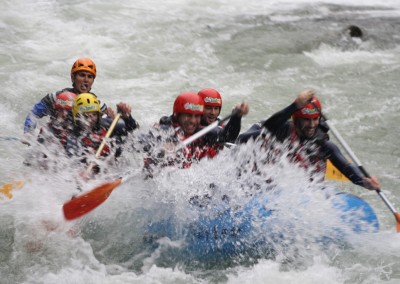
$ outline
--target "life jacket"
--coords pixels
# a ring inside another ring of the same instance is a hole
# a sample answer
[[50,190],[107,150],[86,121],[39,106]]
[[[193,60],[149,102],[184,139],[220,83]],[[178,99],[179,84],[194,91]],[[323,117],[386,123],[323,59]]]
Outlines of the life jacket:
[[[200,126],[202,127],[206,127],[210,125],[211,124],[207,123],[202,117],[201,123],[200,121]],[[223,123],[219,123],[219,127],[224,128],[225,126],[225,124]],[[216,117],[218,118],[215,120],[219,122],[221,120],[220,117]]]
[[326,160],[323,155],[319,141],[325,139],[319,128],[317,128],[317,132],[314,138],[309,140],[305,140],[301,141],[296,132],[296,127],[293,122],[293,124],[291,124],[290,135],[289,157],[291,161],[297,163],[301,167],[312,170],[312,173],[324,173],[326,169]]
[[[182,166],[184,168],[190,167],[193,161],[198,161],[206,157],[211,158],[215,157],[221,148],[221,146],[217,144],[213,145],[206,144],[204,137],[200,137],[192,143],[183,149],[182,150],[183,161]],[[190,137],[192,135],[185,135],[183,131],[179,127],[178,123],[173,123],[172,125],[175,129],[179,129],[175,132],[175,136],[180,142]]]
[[56,125],[50,122],[47,124],[47,128],[41,128],[39,132],[38,138],[38,142],[41,143],[59,143],[63,146],[65,146],[69,135],[70,135],[71,131],[70,130]]
[[[107,131],[108,130],[102,129],[99,130],[88,134],[81,138],[81,144],[84,148],[88,149],[93,150],[93,153],[97,153],[96,152],[103,140],[106,135]],[[104,157],[109,155],[110,153],[110,147],[106,144],[102,150],[100,155]]]
[[65,128],[62,126],[55,125],[54,123],[50,122],[49,121],[48,126],[49,128],[53,134],[60,142],[63,146],[65,146],[69,135],[70,135],[72,130],[67,128]]
[[[198,161],[203,158],[213,158],[223,146],[218,144],[210,145],[205,141],[204,137],[200,137],[200,138],[190,144],[179,152],[175,154],[170,157],[164,152],[155,155],[151,154],[147,157],[144,158],[144,168],[151,174],[152,170],[150,165],[158,165],[159,167],[176,166],[180,168],[189,168],[194,161]],[[163,116],[158,123],[153,126],[158,129],[162,129],[167,130],[174,129],[173,139],[171,143],[175,143],[178,141],[182,141],[186,139],[192,135],[187,135],[180,129],[180,125],[174,121],[173,116]]]

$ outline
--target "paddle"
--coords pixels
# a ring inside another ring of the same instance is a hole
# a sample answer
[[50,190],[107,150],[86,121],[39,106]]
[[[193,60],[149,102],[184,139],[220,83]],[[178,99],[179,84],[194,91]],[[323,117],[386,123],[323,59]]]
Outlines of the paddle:
[[[369,174],[362,165],[360,161],[346,142],[337,130],[330,122],[327,118],[318,108],[314,103],[314,107],[316,107],[319,111],[321,113],[321,117],[325,120],[328,126],[336,138],[340,143],[349,155],[353,161],[364,175],[364,176],[369,178],[370,176]],[[396,229],[400,234],[400,213],[396,211],[392,204],[389,201],[381,190],[380,189],[375,191],[377,192],[377,193],[381,198],[394,215],[395,218],[397,222],[396,225]]]
[[11,191],[15,189],[19,189],[23,187],[25,183],[24,181],[17,181],[13,182],[5,183],[0,189],[0,200],[4,199],[3,198],[3,196],[10,199],[13,197]]
[[[88,213],[106,201],[114,189],[125,181],[126,181],[127,177],[125,178],[119,178],[110,182],[103,183],[103,184],[96,187],[90,191],[79,196],[71,200],[63,205],[63,209],[64,215],[67,220],[72,220],[80,217]],[[229,115],[218,121],[216,121],[199,131],[195,133],[191,136],[183,141],[182,141],[181,145],[178,150],[183,148],[209,132],[217,126],[231,118],[234,113]]]
[[[349,181],[346,176],[345,176],[333,165],[329,159],[328,158],[327,162],[325,174],[325,178],[328,179],[343,182],[347,182]],[[237,144],[227,142],[223,144],[228,148],[233,148],[237,146]]]
[[[117,113],[117,114],[109,127],[109,128],[99,147],[96,152],[95,157],[97,159],[99,158],[103,149],[106,144],[106,139],[108,139],[111,135],[117,123],[121,116],[121,113]],[[88,167],[86,171],[89,175],[90,174],[95,164],[94,162],[91,162]]]
[[[0,193],[3,195],[0,195],[0,199],[3,199],[3,196],[9,198],[10,200],[13,196],[11,192],[11,191],[15,189],[19,189],[23,187],[25,183],[24,181],[14,181],[16,182],[11,182],[5,183],[0,189]],[[111,134],[121,115],[119,112],[115,117],[110,126],[106,134],[95,155],[96,159],[99,158],[103,149],[106,144],[106,139],[110,137]],[[89,175],[91,171],[95,165],[95,163],[91,162],[86,170],[86,171]],[[13,137],[6,137],[0,136],[0,140],[6,138],[8,139],[6,140],[19,140],[19,138]]]
[[90,191],[79,196],[71,200],[63,205],[63,209],[64,215],[66,220],[72,220],[80,217],[88,213],[94,209],[106,200],[111,193],[118,185],[122,183],[122,178],[106,183],[96,187]]
[[20,141],[21,139],[17,137],[9,136],[0,136],[0,141]]
[[[20,189],[24,186],[25,182],[25,181],[20,180],[18,181],[14,181],[5,183],[0,189],[0,200],[3,200],[4,198],[5,197],[9,199],[11,199],[13,198],[12,191],[15,189]],[[0,141],[23,141],[20,138],[11,136],[0,136]],[[31,145],[30,144],[26,142],[26,143],[23,144]]]
[[[80,216],[81,212],[88,212],[92,210],[96,207],[96,202],[92,203],[88,202],[81,202],[86,199],[93,200],[98,200],[102,196],[106,195],[109,189],[106,187],[99,186],[91,191],[71,200],[63,205],[64,216],[67,220],[74,219]],[[117,113],[110,126],[106,134],[96,152],[95,157],[96,159],[100,157],[101,153],[104,148],[106,144],[106,140],[110,137],[117,123],[120,118],[121,114]],[[92,170],[95,165],[95,162],[91,162],[86,170],[86,174],[90,174]],[[115,187],[118,179],[111,184]]]

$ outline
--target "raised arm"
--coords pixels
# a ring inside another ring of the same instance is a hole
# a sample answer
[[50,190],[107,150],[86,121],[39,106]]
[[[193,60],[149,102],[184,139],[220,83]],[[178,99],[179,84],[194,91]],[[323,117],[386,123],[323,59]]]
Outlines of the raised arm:
[[224,128],[218,127],[208,133],[204,137],[207,143],[213,144],[214,143],[222,143],[229,142],[234,143],[237,138],[240,132],[241,126],[241,120],[243,116],[247,115],[249,111],[249,107],[247,103],[243,102],[236,105],[232,112],[232,116],[227,124]]

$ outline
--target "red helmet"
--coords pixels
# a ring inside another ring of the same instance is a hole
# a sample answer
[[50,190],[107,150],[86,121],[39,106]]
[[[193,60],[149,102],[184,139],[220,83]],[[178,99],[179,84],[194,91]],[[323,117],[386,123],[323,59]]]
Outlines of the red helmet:
[[181,113],[198,114],[202,115],[204,110],[204,102],[202,98],[198,95],[196,93],[186,92],[185,93],[181,93],[175,100],[173,108],[173,111],[174,115],[180,114]]
[[90,72],[95,78],[97,73],[95,64],[91,59],[83,57],[85,58],[80,58],[75,61],[71,69],[71,75],[79,71],[85,71]]
[[301,109],[296,111],[293,115],[293,119],[299,118],[303,118],[310,119],[319,118],[321,115],[322,107],[320,101],[315,97],[313,97],[312,101],[304,107]]
[[207,106],[213,106],[222,107],[222,100],[221,96],[218,91],[214,90],[216,89],[207,88],[206,89],[202,89],[202,90],[198,92],[198,94],[204,101],[204,105]]
[[54,103],[54,108],[57,109],[61,109],[72,110],[73,101],[76,96],[76,94],[71,92],[66,91],[57,95],[56,99]]

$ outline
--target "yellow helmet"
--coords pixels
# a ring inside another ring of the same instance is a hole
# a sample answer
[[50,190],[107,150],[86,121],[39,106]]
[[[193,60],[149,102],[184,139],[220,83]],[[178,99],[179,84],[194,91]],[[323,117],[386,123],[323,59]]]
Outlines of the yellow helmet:
[[75,97],[75,98],[73,102],[72,109],[73,116],[75,121],[76,116],[81,113],[94,112],[100,112],[100,104],[97,98],[94,94],[88,93],[82,93]]
[[79,71],[86,71],[91,73],[95,78],[97,73],[95,64],[91,59],[84,57],[82,58],[80,58],[75,61],[71,69],[71,75]]

